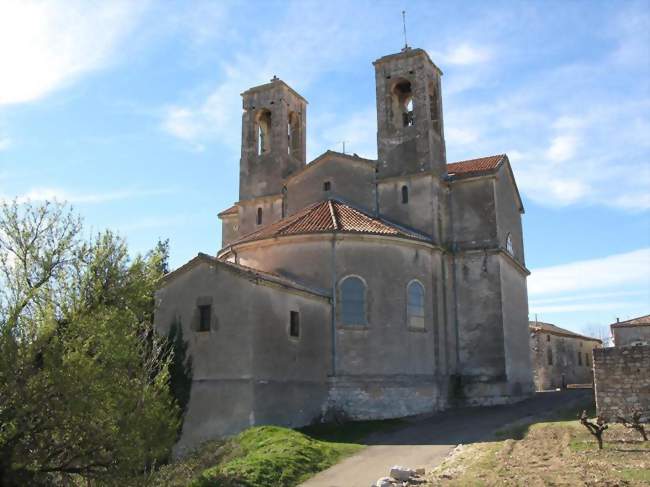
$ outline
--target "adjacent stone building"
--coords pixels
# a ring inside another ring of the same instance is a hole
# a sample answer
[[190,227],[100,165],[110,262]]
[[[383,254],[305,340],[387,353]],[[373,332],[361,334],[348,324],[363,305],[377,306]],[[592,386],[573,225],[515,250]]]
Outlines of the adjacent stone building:
[[620,322],[617,318],[617,322],[610,325],[612,336],[614,340],[614,346],[619,347],[634,345],[650,345],[650,315],[647,315]]
[[156,325],[164,334],[174,322],[182,325],[194,366],[193,387],[179,447],[186,447],[257,424],[303,425],[334,412],[356,419],[387,418],[435,411],[457,404],[497,404],[520,400],[533,392],[530,356],[525,262],[521,218],[524,210],[509,160],[505,154],[449,163],[446,158],[441,91],[441,72],[422,49],[410,49],[375,60],[378,160],[329,151],[306,164],[307,101],[279,78],[243,92],[239,201],[219,214],[223,225],[221,250],[214,256],[202,254],[168,275],[157,296]]
[[549,323],[530,321],[530,349],[535,387],[539,391],[566,387],[570,384],[579,384],[584,385],[593,383],[592,358],[592,350],[602,346],[602,341],[598,339],[581,335]]
[[650,422],[650,314],[621,322],[617,318],[617,322],[610,325],[615,346],[594,351],[594,367],[596,406],[598,414],[604,416],[610,421],[617,421],[619,417],[625,418],[629,421],[633,413],[640,412],[642,422]]

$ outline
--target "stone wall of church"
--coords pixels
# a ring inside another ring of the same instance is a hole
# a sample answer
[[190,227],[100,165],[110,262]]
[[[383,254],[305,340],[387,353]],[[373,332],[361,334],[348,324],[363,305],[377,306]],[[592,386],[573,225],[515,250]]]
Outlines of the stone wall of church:
[[[238,261],[244,265],[290,276],[318,287],[331,290],[338,302],[338,286],[346,276],[359,276],[366,284],[367,326],[345,326],[340,323],[337,314],[335,351],[337,375],[434,375],[445,361],[450,348],[446,341],[445,320],[446,304],[444,297],[440,251],[427,244],[386,237],[342,234],[333,239],[332,235],[320,235],[285,237],[275,240],[242,245],[236,249]],[[407,326],[406,313],[407,284],[417,279],[425,289],[425,329],[412,329]]]
[[[287,289],[229,268],[226,264],[199,263],[195,267],[177,275],[158,292],[155,324],[160,333],[166,334],[173,322],[181,324],[192,360],[193,374],[192,390],[181,438],[176,448],[177,455],[204,441],[236,433],[247,427],[259,424],[279,424],[289,426],[302,426],[321,416],[328,394],[327,376],[331,370],[330,307],[329,299]],[[211,305],[210,330],[198,331],[198,305]],[[289,330],[291,310],[299,313],[299,337],[290,336]]]
[[374,164],[364,159],[329,152],[322,156],[325,160],[311,162],[314,166],[300,172],[287,180],[287,194],[286,199],[287,215],[291,215],[313,203],[332,197],[340,199],[363,209],[367,212],[373,213],[375,208]]
[[441,384],[438,378],[433,378],[429,376],[357,377],[344,376],[331,378],[329,394],[326,409],[329,414],[343,413],[345,417],[356,420],[383,419],[403,417],[434,412],[445,409],[448,404],[448,387],[446,379]]

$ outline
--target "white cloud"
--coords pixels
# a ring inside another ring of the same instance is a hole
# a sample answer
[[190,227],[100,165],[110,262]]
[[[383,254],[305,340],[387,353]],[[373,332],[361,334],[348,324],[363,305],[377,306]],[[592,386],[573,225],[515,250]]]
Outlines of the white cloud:
[[373,24],[372,13],[365,10],[366,16],[353,14],[355,9],[363,9],[362,5],[349,4],[349,16],[341,18],[336,9],[315,8],[315,3],[293,3],[282,21],[247,38],[245,44],[231,49],[232,55],[222,60],[219,80],[212,89],[201,98],[171,104],[164,109],[161,128],[169,134],[182,140],[194,144],[211,139],[217,139],[234,150],[239,148],[241,133],[241,93],[248,88],[268,82],[275,74],[299,92],[304,91],[315,79],[335,66],[339,69],[344,69],[345,63],[354,63],[356,55],[373,42],[373,31],[363,26]]
[[154,196],[172,193],[170,190],[141,190],[133,189],[103,192],[85,193],[76,193],[67,191],[60,188],[35,188],[16,197],[17,202],[22,203],[30,201],[54,201],[85,204],[95,204],[141,197]]
[[599,289],[614,289],[618,286],[642,285],[650,295],[650,248],[644,248],[630,252],[608,256],[603,258],[572,262],[572,263],[532,270],[528,282],[529,295],[533,297],[554,294],[582,292]]
[[36,100],[73,81],[81,75],[103,67],[110,61],[117,48],[134,26],[146,3],[123,0],[104,2],[87,2],[79,0],[40,2],[29,0],[0,0],[0,58],[2,62],[2,74],[0,78],[0,105],[27,102]]
[[551,144],[546,154],[548,159],[555,162],[562,162],[570,159],[575,156],[578,146],[579,138],[574,135],[558,135],[552,139]]
[[438,53],[434,53],[435,58],[440,60],[441,63],[445,64],[466,66],[469,65],[481,64],[490,61],[494,56],[493,50],[487,47],[474,45],[467,43],[462,43],[451,47],[446,52]]

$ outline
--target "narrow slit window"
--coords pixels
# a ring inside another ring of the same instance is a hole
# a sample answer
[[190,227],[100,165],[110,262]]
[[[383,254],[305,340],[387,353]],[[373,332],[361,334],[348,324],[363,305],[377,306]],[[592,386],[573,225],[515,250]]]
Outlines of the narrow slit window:
[[257,214],[256,221],[257,225],[261,225],[262,224],[263,214],[262,208],[258,208],[257,210]]
[[409,201],[409,190],[407,186],[405,184],[401,189],[401,198],[402,204],[407,204]]
[[553,365],[553,356],[552,349],[549,347],[547,350],[547,357],[548,365]]
[[585,364],[586,366],[590,366],[590,361],[588,352],[585,352]]
[[210,331],[211,325],[211,305],[198,305],[199,313],[199,324],[198,331],[203,332]]
[[292,337],[300,337],[300,315],[298,311],[290,311],[290,322],[289,335]]
[[579,351],[577,352],[578,356],[578,365],[581,366],[582,364],[582,352]]
[[323,184],[323,190],[326,191],[326,192],[331,190],[331,182],[329,181],[325,181]]

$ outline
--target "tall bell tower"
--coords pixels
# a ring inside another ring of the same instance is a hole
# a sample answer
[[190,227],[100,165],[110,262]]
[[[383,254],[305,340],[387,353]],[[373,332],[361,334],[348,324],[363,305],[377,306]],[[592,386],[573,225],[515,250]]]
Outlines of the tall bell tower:
[[303,167],[306,162],[306,113],[307,101],[283,81],[274,76],[270,83],[251,88],[243,93],[242,140],[240,166],[240,182],[239,199],[244,200],[281,193],[284,178]]
[[441,71],[431,60],[425,50],[406,47],[400,53],[384,56],[374,62],[376,81],[376,95],[378,130],[378,178],[380,179],[422,172],[430,172],[437,176],[443,176],[446,172],[446,156],[443,125],[441,90]]

